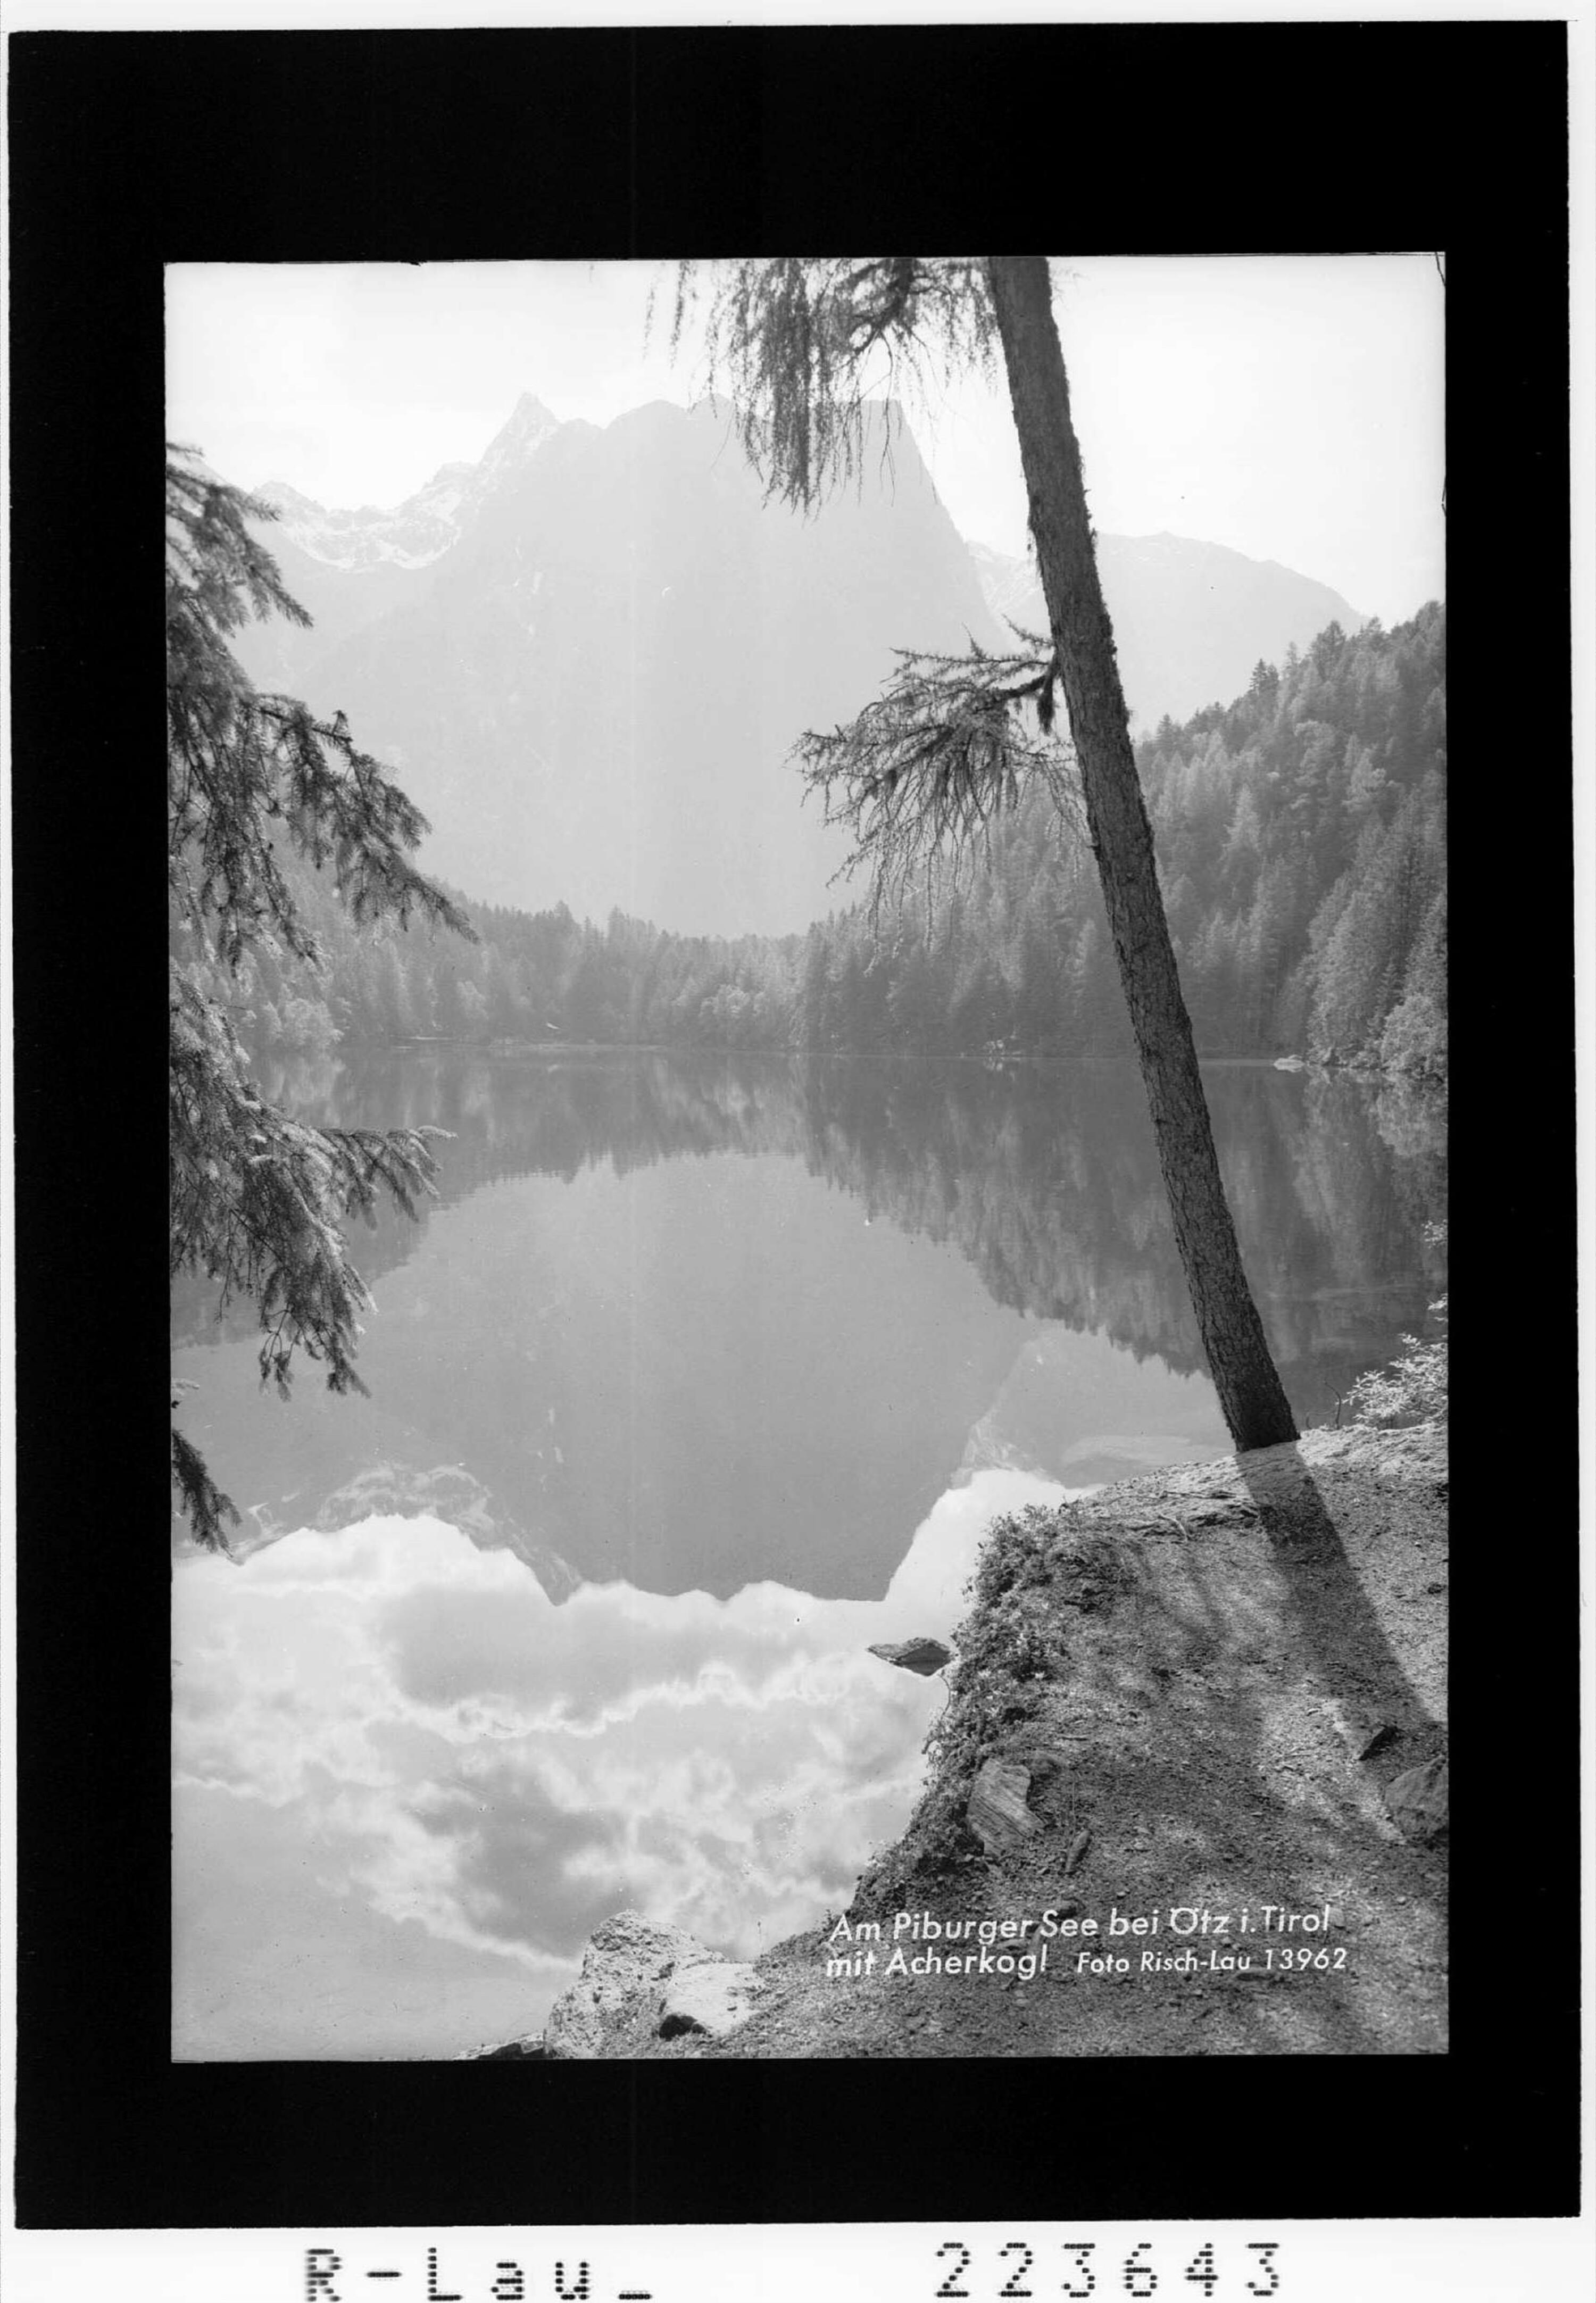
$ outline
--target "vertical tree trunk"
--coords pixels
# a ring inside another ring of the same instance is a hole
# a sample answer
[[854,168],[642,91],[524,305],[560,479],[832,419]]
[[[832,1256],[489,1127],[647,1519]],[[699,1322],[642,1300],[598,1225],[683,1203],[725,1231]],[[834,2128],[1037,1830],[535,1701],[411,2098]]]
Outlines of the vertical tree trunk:
[[1176,1238],[1222,1412],[1238,1451],[1295,1439],[1297,1431],[1244,1270],[1219,1167],[1191,1030],[1155,871],[1153,840],[1134,755],[1109,617],[1102,599],[1045,257],[992,257],[990,277],[1029,499],[1029,514],[1110,928],[1151,1109],[1161,1172],[1171,1206]]

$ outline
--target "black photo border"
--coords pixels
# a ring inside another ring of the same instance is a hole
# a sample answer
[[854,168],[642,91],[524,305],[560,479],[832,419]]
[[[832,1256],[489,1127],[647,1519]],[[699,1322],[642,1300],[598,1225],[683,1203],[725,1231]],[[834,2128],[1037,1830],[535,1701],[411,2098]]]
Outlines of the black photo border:
[[[10,40],[13,888],[18,1499],[17,2223],[39,2229],[1524,2214],[1575,2212],[1578,2050],[1566,60],[1558,22],[706,30],[20,33]],[[167,262],[712,256],[839,246],[1044,246],[1078,254],[1446,249],[1452,704],[1454,1289],[1458,1497],[1453,1582],[1455,2020],[1451,2053],[1433,2058],[806,2063],[172,2065],[160,820],[144,778],[157,738],[163,266]]]

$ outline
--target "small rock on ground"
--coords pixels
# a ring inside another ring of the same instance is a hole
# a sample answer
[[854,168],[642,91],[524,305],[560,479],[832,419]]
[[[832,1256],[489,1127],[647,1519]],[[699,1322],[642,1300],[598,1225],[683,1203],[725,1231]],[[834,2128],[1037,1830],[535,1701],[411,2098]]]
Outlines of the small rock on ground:
[[997,1852],[1043,1829],[1042,1823],[1028,1809],[1029,1771],[1015,1764],[991,1759],[982,1766],[972,1787],[966,1813],[968,1826],[990,1852]]
[[1449,1807],[1448,1766],[1446,1758],[1438,1758],[1396,1778],[1386,1789],[1386,1807],[1406,1839],[1424,1843],[1433,1841],[1448,1829]]

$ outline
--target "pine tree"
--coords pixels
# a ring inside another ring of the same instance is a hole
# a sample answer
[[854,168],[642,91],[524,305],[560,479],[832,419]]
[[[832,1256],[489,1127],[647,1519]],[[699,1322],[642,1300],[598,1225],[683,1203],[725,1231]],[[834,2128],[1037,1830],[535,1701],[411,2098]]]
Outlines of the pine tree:
[[[873,359],[920,376],[934,346],[951,366],[989,365],[1001,350],[1029,496],[1031,528],[1051,628],[1021,657],[902,655],[891,686],[849,727],[801,739],[799,755],[882,891],[950,846],[956,856],[984,847],[992,817],[1018,805],[1022,785],[1045,778],[1065,809],[1078,800],[1099,873],[1180,1253],[1220,1407],[1239,1449],[1295,1439],[1295,1423],[1242,1266],[1155,870],[1152,839],[1096,560],[1045,257],[747,260],[718,267],[707,323],[712,375],[727,375],[743,445],[776,495],[808,510],[836,483],[857,480],[880,433],[865,398]],[[1060,688],[1073,738],[1073,762],[1050,739]],[[673,340],[679,342],[697,267],[679,270]]]
[[[294,699],[257,692],[226,644],[251,616],[310,622],[247,524],[275,519],[274,508],[209,477],[190,450],[169,449],[166,465],[166,621],[169,883],[175,951],[170,967],[169,1117],[171,1274],[197,1270],[219,1283],[223,1303],[242,1294],[259,1308],[261,1377],[286,1396],[295,1350],[325,1364],[332,1390],[365,1389],[353,1368],[359,1314],[370,1300],[342,1235],[342,1219],[357,1212],[369,1220],[382,1190],[413,1217],[418,1194],[432,1191],[431,1128],[384,1132],[308,1128],[273,1107],[257,1089],[217,981],[242,981],[251,958],[318,963],[321,951],[284,872],[285,855],[334,872],[338,896],[357,921],[388,915],[402,928],[413,912],[476,940],[464,915],[407,860],[428,827],[410,802],[353,743],[342,714],[322,722]],[[173,1426],[172,1476],[193,1535],[203,1547],[224,1551],[238,1513],[190,1440]]]

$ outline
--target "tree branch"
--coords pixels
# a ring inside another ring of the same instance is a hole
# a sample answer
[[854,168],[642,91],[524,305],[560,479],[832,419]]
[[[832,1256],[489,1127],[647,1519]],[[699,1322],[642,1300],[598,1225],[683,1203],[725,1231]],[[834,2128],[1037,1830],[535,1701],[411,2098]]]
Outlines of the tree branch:
[[[1045,782],[1063,820],[1081,823],[1072,753],[1053,734],[1058,665],[1051,652],[989,655],[974,641],[962,658],[899,650],[897,670],[884,691],[852,721],[828,733],[806,731],[793,747],[808,790],[821,794],[826,822],[846,826],[855,844],[838,877],[867,867],[872,876],[870,911],[874,924],[885,899],[924,874],[928,904],[932,898],[933,857],[945,862],[955,877],[977,848],[984,853],[991,822],[1001,811],[1018,806],[1024,787],[1037,777]],[[1027,723],[1026,706],[1035,713],[1035,733]]]

